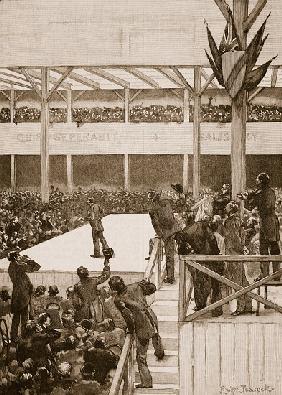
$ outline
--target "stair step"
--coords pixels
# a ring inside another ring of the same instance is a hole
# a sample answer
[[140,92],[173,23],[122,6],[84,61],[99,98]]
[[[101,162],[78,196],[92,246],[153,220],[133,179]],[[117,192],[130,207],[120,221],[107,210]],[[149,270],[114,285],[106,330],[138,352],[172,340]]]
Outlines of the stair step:
[[[147,356],[147,361],[149,368],[150,369],[156,367],[178,367],[178,355],[176,351],[175,350],[175,355],[168,355],[170,354],[166,351],[165,350],[165,355],[163,359],[162,360],[158,360],[154,354],[152,349],[151,351]],[[136,366],[136,371],[137,369],[137,364]]]
[[[151,375],[152,375],[153,383],[158,384],[165,384],[168,386],[172,385],[170,384],[178,385],[179,379],[178,367],[159,367],[153,366],[155,367],[149,367]],[[136,372],[135,375],[135,380],[136,382],[140,382],[140,376],[138,372]]]
[[169,315],[176,316],[178,313],[178,301],[176,300],[156,300],[152,305],[151,307],[157,316],[158,315]]
[[135,389],[134,394],[145,395],[158,394],[163,395],[161,394],[170,395],[174,395],[178,392],[179,388],[177,385],[171,385],[169,386],[161,384],[155,384],[154,383],[153,388],[149,389],[147,388],[139,389]]
[[161,337],[165,337],[167,335],[173,335],[178,336],[178,317],[173,315],[174,316],[158,316],[158,320],[159,332],[161,336]]
[[[172,335],[168,335],[162,334],[162,343],[165,350],[165,352],[169,352],[173,351],[178,352],[178,337]],[[149,352],[153,351],[153,349],[152,342],[150,342],[149,348]]]
[[170,290],[164,289],[166,290],[161,289],[155,293],[155,301],[166,300],[174,301],[178,301],[178,291],[176,290]]

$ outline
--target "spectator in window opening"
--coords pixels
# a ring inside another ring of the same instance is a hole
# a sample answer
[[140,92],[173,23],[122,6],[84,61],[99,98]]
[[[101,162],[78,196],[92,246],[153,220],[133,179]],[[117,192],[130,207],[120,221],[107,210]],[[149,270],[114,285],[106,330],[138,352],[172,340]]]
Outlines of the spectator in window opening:
[[88,201],[89,205],[89,222],[91,226],[92,230],[92,236],[94,248],[94,253],[90,255],[90,256],[94,258],[98,258],[102,256],[100,250],[100,243],[101,243],[103,250],[109,248],[109,247],[105,238],[103,234],[104,229],[102,224],[103,212],[103,211],[99,204],[95,203],[93,199],[91,197]]
[[147,365],[147,355],[150,339],[152,339],[153,345],[155,350],[155,354],[158,359],[163,359],[164,355],[164,351],[161,339],[158,332],[158,324],[157,317],[147,303],[146,296],[153,294],[156,290],[155,285],[145,280],[132,284],[126,285],[121,277],[117,276],[113,276],[109,281],[109,285],[112,291],[116,293],[115,298],[115,304],[121,312],[127,324],[128,329],[130,333],[134,333],[136,337],[136,344],[137,348],[136,353],[136,358],[140,375],[141,383],[136,386],[136,388],[152,388],[152,377]]
[[16,342],[18,338],[18,328],[21,324],[21,336],[25,336],[25,327],[28,320],[29,312],[29,307],[31,302],[31,298],[33,290],[32,284],[27,274],[28,272],[32,272],[40,270],[40,266],[34,262],[29,264],[22,260],[17,251],[14,251],[9,254],[8,258],[10,262],[8,269],[8,273],[10,277],[13,287],[11,305],[11,311],[13,315],[11,329],[11,341]]
[[177,232],[181,230],[179,225],[174,216],[171,203],[169,199],[159,194],[151,195],[150,194],[150,198],[152,198],[152,202],[151,207],[149,213],[154,229],[158,237],[159,237],[163,240],[166,258],[166,277],[164,280],[164,282],[172,284],[175,282],[174,271],[175,267],[175,247],[174,236]]
[[103,319],[101,302],[99,297],[99,293],[97,289],[98,285],[103,283],[109,279],[110,275],[110,269],[109,260],[105,257],[103,272],[97,277],[90,277],[88,269],[82,266],[77,269],[77,273],[80,281],[74,285],[74,296],[73,300],[75,311],[75,320],[79,322],[83,319],[92,319],[100,323]]

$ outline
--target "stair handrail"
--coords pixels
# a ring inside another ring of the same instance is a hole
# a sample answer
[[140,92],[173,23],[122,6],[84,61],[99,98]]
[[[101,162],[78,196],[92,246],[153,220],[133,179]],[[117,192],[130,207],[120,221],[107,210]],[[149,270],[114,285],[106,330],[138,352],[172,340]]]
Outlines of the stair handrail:
[[144,279],[149,280],[151,280],[154,273],[154,282],[157,289],[157,290],[160,289],[162,281],[163,274],[162,273],[162,252],[163,246],[162,241],[159,237],[155,237],[153,240],[153,246],[149,261],[145,270],[144,275]]
[[109,395],[119,395],[121,390],[122,395],[132,395],[134,391],[135,372],[134,365],[134,348],[133,335],[129,334],[126,337],[125,341],[115,373],[111,386],[109,393]]

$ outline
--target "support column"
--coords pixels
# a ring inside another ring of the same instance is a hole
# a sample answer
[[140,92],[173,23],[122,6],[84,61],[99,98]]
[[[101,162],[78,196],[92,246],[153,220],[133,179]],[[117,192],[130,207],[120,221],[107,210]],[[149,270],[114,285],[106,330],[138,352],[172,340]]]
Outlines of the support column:
[[67,123],[71,123],[72,121],[72,91],[73,90],[69,89],[67,91]]
[[129,121],[130,115],[129,110],[129,106],[130,92],[129,88],[125,88],[124,93],[124,110],[125,114],[124,115],[125,123],[128,123]]
[[[246,90],[238,94],[236,98],[232,100],[232,113],[231,136],[231,158],[232,180],[232,198],[237,199],[237,194],[245,190],[246,186],[246,133],[247,111],[247,95]],[[233,11],[234,19],[238,34],[242,43],[243,50],[246,50],[247,40],[247,34],[244,30],[244,22],[247,18],[248,14],[248,1],[244,0],[233,0]]]
[[70,193],[73,191],[73,170],[72,159],[72,155],[67,155],[67,188]]
[[13,122],[15,114],[15,92],[13,86],[11,86],[10,95],[10,123],[13,124]]
[[48,95],[48,67],[42,67],[41,72],[41,153],[41,196],[42,202],[47,203],[49,202],[49,141],[48,137],[49,119],[49,107],[47,99]]
[[193,131],[193,196],[196,200],[199,196],[200,186],[200,133],[201,101],[201,66],[195,66],[194,71],[194,108]]
[[16,190],[16,166],[15,155],[13,154],[11,154],[11,163],[10,168],[11,184],[11,188],[12,192],[15,192]]
[[131,190],[130,189],[129,170],[129,154],[124,154],[124,189],[127,191]]
[[184,154],[183,157],[183,192],[186,193],[188,192],[188,177],[189,163],[188,154]]
[[189,122],[189,93],[188,89],[184,89],[184,93],[183,108],[183,112],[184,122]]

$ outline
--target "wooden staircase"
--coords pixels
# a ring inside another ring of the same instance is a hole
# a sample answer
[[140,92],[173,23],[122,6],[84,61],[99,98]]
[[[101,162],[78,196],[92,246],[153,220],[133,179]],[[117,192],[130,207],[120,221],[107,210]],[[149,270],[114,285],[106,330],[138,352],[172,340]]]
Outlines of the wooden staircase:
[[[148,353],[148,364],[153,380],[153,389],[135,389],[134,394],[146,395],[153,394],[158,394],[177,395],[179,392],[179,380],[178,341],[178,292],[179,282],[177,277],[175,284],[171,285],[163,284],[159,290],[155,293],[155,300],[151,306],[158,318],[159,324],[159,332],[162,338],[165,351],[165,356],[162,361],[158,361],[154,354],[154,350],[151,343]],[[135,381],[139,382],[139,375],[137,366],[135,366]]]

